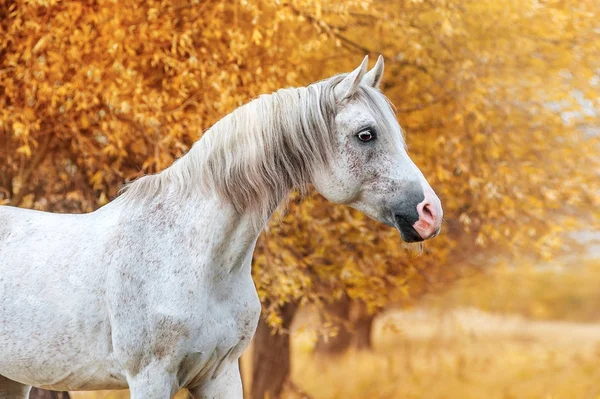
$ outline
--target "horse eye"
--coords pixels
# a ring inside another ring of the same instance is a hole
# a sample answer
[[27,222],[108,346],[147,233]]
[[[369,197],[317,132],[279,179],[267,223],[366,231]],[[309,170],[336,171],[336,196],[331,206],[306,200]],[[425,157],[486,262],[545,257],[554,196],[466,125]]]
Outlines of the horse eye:
[[357,137],[363,142],[367,142],[371,141],[376,138],[376,136],[374,132],[372,130],[368,129],[366,130],[364,130],[358,133]]

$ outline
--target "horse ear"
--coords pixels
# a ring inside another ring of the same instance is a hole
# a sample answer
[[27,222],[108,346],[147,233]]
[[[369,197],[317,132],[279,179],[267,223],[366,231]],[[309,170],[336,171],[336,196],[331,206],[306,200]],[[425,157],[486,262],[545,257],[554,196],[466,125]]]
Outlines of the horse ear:
[[363,79],[363,83],[372,87],[378,88],[381,82],[383,76],[384,68],[384,60],[382,55],[380,55],[374,67],[368,72],[366,74]]
[[365,74],[367,72],[368,56],[365,56],[360,66],[350,73],[339,83],[335,86],[334,91],[335,99],[339,102],[349,97],[354,94],[357,88]]

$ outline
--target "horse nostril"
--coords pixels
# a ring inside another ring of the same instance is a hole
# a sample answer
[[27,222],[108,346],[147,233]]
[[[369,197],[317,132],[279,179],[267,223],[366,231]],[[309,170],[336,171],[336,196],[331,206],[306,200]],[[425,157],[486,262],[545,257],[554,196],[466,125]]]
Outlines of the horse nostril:
[[432,190],[425,191],[424,199],[415,207],[418,215],[418,220],[413,225],[414,229],[418,232],[420,236],[424,239],[432,238],[439,229],[441,224],[443,213],[439,200]]
[[427,203],[423,205],[422,210],[422,215],[423,219],[429,223],[434,223],[432,222],[436,219],[429,203]]

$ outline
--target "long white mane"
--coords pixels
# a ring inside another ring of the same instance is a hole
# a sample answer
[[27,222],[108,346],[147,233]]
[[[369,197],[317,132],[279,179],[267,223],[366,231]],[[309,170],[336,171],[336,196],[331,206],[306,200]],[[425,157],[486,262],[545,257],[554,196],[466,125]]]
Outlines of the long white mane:
[[241,107],[218,122],[198,145],[205,154],[205,163],[202,171],[203,185],[231,202],[237,211],[255,211],[265,221],[294,187],[304,191],[317,167],[325,167],[330,159],[333,147],[333,136],[332,132],[335,115],[335,103],[332,91],[326,84],[316,84],[308,87],[281,90],[269,95],[263,95],[246,105]]
[[[336,107],[333,89],[346,75],[339,75],[306,87],[282,89],[267,95],[262,95],[224,117],[205,133],[187,154],[161,173],[142,177],[124,187],[121,200],[149,199],[168,186],[178,191],[200,189],[216,193],[224,200],[229,201],[239,213],[253,212],[259,220],[265,221],[294,188],[305,191],[313,175],[318,168],[326,167],[333,154],[333,132]],[[376,113],[387,137],[392,137],[393,123],[398,123],[386,98],[377,90],[370,87],[361,87],[356,95]]]

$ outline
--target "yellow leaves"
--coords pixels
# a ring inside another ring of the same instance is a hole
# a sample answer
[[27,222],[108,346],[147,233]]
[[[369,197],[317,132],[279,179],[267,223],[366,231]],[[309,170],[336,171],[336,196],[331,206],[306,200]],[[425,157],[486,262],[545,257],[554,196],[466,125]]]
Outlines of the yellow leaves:
[[28,158],[31,157],[32,153],[29,144],[25,144],[17,148],[16,152],[24,155]]
[[47,44],[50,39],[50,35],[46,35],[42,36],[34,46],[31,52],[35,55],[43,51]]
[[122,101],[120,105],[120,112],[126,114],[130,112],[131,110],[131,105],[126,101]]
[[[575,126],[563,126],[561,111],[545,108],[550,102],[571,112],[581,111],[581,105],[568,94],[577,89],[589,100],[598,97],[599,86],[593,83],[599,43],[589,36],[598,22],[588,3],[558,2],[549,15],[561,28],[548,24],[547,7],[515,0],[500,3],[488,1],[442,2],[412,1],[399,8],[392,2],[298,0],[291,5],[256,1],[205,2],[180,10],[172,3],[137,3],[134,8],[112,3],[63,2],[59,8],[48,1],[45,9],[17,0],[0,23],[2,33],[0,71],[0,134],[8,132],[7,154],[1,153],[0,173],[21,171],[21,162],[33,159],[48,133],[55,137],[44,162],[33,174],[40,196],[48,201],[47,207],[64,211],[65,192],[81,192],[81,197],[69,196],[85,210],[105,204],[124,180],[163,169],[188,148],[201,132],[236,107],[259,94],[287,86],[301,85],[354,68],[363,48],[386,55],[384,90],[399,109],[414,109],[400,114],[412,155],[442,199],[449,228],[427,246],[417,258],[402,245],[396,232],[345,208],[333,206],[316,196],[299,206],[295,197],[289,213],[271,224],[271,234],[260,239],[255,258],[255,277],[261,300],[276,304],[299,299],[312,304],[344,293],[367,303],[370,309],[409,295],[418,296],[425,284],[455,276],[447,260],[478,247],[533,252],[548,257],[559,248],[549,227],[557,223],[552,215],[564,206],[598,209],[597,164],[589,162],[598,141],[583,143]],[[15,176],[15,190],[30,189]],[[580,121],[597,126],[597,117],[588,116]],[[272,324],[281,323],[273,309],[269,309]],[[460,245],[448,231],[461,231]],[[40,203],[36,197],[26,204]]]
[[23,198],[21,204],[22,206],[27,208],[31,208],[34,206],[34,202],[35,198],[34,194],[26,194]]
[[463,225],[467,231],[472,222],[471,219],[468,214],[464,213],[461,213],[459,217],[459,220]]
[[276,329],[281,327],[283,323],[283,320],[279,314],[275,312],[269,312],[267,315],[266,320],[267,324],[276,330]]
[[104,173],[102,170],[98,170],[90,179],[90,183],[93,185],[94,189],[100,189],[102,186],[104,179]]
[[318,1],[315,2],[315,16],[317,19],[321,19],[322,17],[322,6],[321,1],[316,0]]
[[138,154],[142,155],[147,153],[148,149],[144,140],[145,139],[140,138],[133,143],[130,148],[136,154]]
[[453,32],[453,29],[451,23],[448,19],[444,19],[441,25],[441,28],[440,28],[442,35],[447,36],[452,36]]
[[23,136],[27,136],[29,132],[29,131],[26,126],[26,125],[20,122],[14,122],[12,125],[13,132],[14,136],[18,137]]
[[475,240],[475,244],[481,247],[485,247],[486,245],[486,241],[487,241],[484,234],[480,233],[479,233],[476,238]]
[[102,192],[99,197],[97,201],[97,205],[100,207],[106,205],[109,201],[107,196],[105,192]]
[[82,114],[80,117],[79,123],[82,129],[86,129],[90,127],[90,125],[91,125],[88,117],[86,114]]
[[449,170],[442,168],[437,168],[436,173],[436,177],[439,182],[450,181],[453,177],[453,173]]
[[72,201],[81,202],[83,199],[82,193],[78,191],[71,191],[67,193],[66,198],[67,200]]
[[488,139],[488,138],[485,134],[481,133],[476,133],[474,139],[474,144],[481,144],[485,143]]
[[254,29],[252,35],[251,39],[254,43],[256,45],[260,45],[263,37],[262,33],[257,29]]
[[155,8],[149,8],[146,13],[146,17],[148,21],[149,22],[153,22],[157,20],[160,12],[159,9]]

